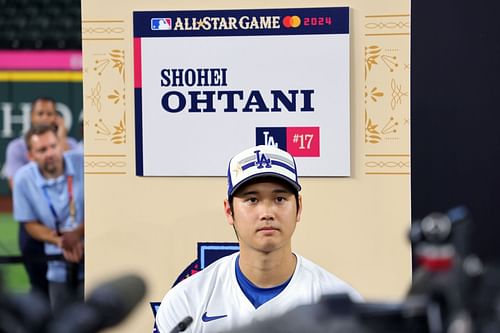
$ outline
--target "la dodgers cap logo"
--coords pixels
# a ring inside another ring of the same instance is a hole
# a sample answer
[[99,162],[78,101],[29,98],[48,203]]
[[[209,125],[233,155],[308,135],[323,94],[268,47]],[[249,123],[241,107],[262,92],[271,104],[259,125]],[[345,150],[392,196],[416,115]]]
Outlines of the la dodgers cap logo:
[[294,158],[287,152],[273,146],[261,145],[249,148],[237,154],[230,160],[228,168],[228,197],[231,197],[240,186],[250,180],[261,177],[277,177],[287,182],[298,191],[302,190],[298,180],[296,164]]

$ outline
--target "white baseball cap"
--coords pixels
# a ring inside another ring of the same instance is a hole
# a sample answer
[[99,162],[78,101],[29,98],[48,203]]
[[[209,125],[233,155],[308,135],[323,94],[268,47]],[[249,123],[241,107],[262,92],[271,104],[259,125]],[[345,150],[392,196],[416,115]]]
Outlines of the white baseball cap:
[[240,186],[250,180],[261,177],[275,177],[285,181],[298,191],[300,191],[301,187],[298,180],[296,164],[294,158],[287,152],[273,146],[259,145],[244,150],[236,155],[230,160],[228,168],[228,197],[231,197]]

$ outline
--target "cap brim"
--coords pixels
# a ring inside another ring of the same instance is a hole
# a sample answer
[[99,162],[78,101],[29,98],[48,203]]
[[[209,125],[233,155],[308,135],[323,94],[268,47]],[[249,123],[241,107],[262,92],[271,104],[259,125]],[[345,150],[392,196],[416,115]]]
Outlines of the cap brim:
[[289,178],[280,174],[275,173],[271,172],[263,172],[265,173],[260,173],[250,176],[243,181],[239,183],[233,187],[231,193],[229,193],[229,197],[233,196],[236,191],[241,187],[251,181],[260,178],[268,177],[275,178],[279,179],[289,184],[295,189],[296,189],[298,193],[301,189],[301,186],[296,182],[293,181]]

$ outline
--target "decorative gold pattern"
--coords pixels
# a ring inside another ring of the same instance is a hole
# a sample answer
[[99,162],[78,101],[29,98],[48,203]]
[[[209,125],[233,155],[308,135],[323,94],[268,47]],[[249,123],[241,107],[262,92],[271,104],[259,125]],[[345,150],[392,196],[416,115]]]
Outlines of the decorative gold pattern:
[[367,21],[364,26],[370,32],[365,34],[365,36],[408,36],[410,33],[410,19],[408,14],[396,15],[378,15],[364,16]]
[[379,124],[375,123],[368,115],[365,109],[365,143],[369,143],[373,144],[380,143],[382,139],[387,140],[391,140],[398,139],[390,136],[396,134],[399,123],[394,117],[389,117],[384,126],[379,131]]
[[106,154],[85,154],[85,174],[127,174],[127,164],[126,155],[122,155],[118,154],[114,155]]
[[370,45],[372,46],[365,47],[365,81],[366,81],[368,74],[368,73],[372,68],[372,66],[378,64],[377,60],[380,55],[381,49],[380,47],[375,45]]
[[380,18],[397,17],[408,17],[411,15],[407,14],[386,14],[384,15],[368,15],[364,17],[369,18]]
[[380,175],[383,174],[409,175],[411,166],[409,158],[410,158],[410,154],[366,154],[365,156],[366,160],[364,164],[367,169],[366,174]]
[[374,144],[375,143],[379,143],[382,139],[380,135],[380,132],[377,130],[378,124],[374,124],[371,118],[368,117],[368,114],[365,109],[365,143],[370,143]]
[[101,113],[101,85],[99,81],[94,88],[91,88],[91,94],[86,96],[86,98],[90,100],[91,102],[92,107],[95,107],[99,113],[100,111]]
[[399,66],[399,65],[397,62],[397,57],[395,56],[381,55],[381,59],[387,67],[391,73],[392,72],[393,72],[395,68]]
[[384,94],[381,90],[380,92],[377,87],[373,87],[370,91],[370,92],[367,91],[367,87],[365,85],[365,104],[368,96],[373,102],[377,102],[378,99],[376,98],[380,98],[384,96]]
[[366,166],[370,168],[396,168],[396,167],[401,168],[409,168],[411,164],[407,161],[403,162],[404,161],[390,161],[386,162],[382,161],[369,161],[371,162],[366,162],[365,165]]
[[402,85],[400,84],[398,85],[395,80],[396,79],[392,79],[391,82],[392,93],[391,106],[392,110],[395,110],[397,105],[402,103],[402,97],[404,96],[408,96],[408,92],[402,92]]
[[374,33],[372,34],[365,34],[365,36],[397,36],[408,36],[411,34],[407,33]]
[[125,105],[125,95],[124,91],[120,94],[121,93],[117,91],[119,90],[113,89],[113,93],[109,95],[108,94],[108,99],[112,100],[114,104],[116,104],[121,100],[122,100],[122,104]]
[[85,154],[85,157],[125,157],[128,155],[124,154]]
[[383,134],[396,133],[397,131],[396,127],[397,127],[399,123],[398,122],[394,120],[394,117],[390,117],[389,119],[382,129],[381,133]]
[[[409,105],[405,102],[409,94],[409,75],[410,63],[401,63],[400,59],[409,59],[409,42],[410,18],[408,14],[365,15],[364,27],[365,31],[364,66],[365,89],[364,93],[365,111],[364,117],[365,135],[365,142],[368,152],[384,151],[389,152],[394,149],[409,149]],[[402,156],[367,154],[364,161],[365,175],[409,175],[409,154]]]
[[125,83],[125,70],[124,72],[125,64],[125,54],[124,50],[117,49],[113,49],[107,54],[105,58],[100,58],[95,61],[95,67],[93,68],[94,72],[95,70],[100,77],[109,64],[113,63],[112,68],[116,68],[122,77],[122,78]]
[[98,27],[94,28],[82,28],[82,34],[94,34],[92,33],[99,34],[120,34],[124,32],[124,28],[120,27]]
[[123,113],[123,117],[117,124],[112,126],[114,130],[113,132],[106,122],[101,118],[97,121],[94,125],[96,129],[96,133],[99,135],[106,136],[110,137],[111,142],[115,144],[122,144],[126,143],[126,137],[125,114],[125,110]]
[[124,41],[125,34],[126,30],[125,25],[123,20],[82,20],[82,41]]
[[114,63],[113,68],[117,68],[117,69],[120,73],[122,76],[124,83],[125,81],[125,70],[124,72],[125,64],[125,54],[124,50],[121,50],[115,49],[110,53],[111,59]]
[[114,126],[115,131],[113,133],[111,139],[112,142],[116,144],[122,144],[126,143],[126,137],[125,116],[125,112],[123,112],[123,117],[119,122],[118,124]]
[[117,162],[113,161],[86,161],[85,163],[85,167],[91,168],[108,167],[124,167],[126,166],[126,162],[122,161]]
[[406,28],[410,29],[410,25],[409,21],[401,21],[397,22],[372,22],[365,24],[365,28],[370,29],[395,29],[400,28],[398,29]]
[[95,20],[87,19],[82,21],[82,36],[84,51],[88,56],[84,57],[85,62],[83,68],[85,83],[84,87],[85,105],[85,140],[91,143],[86,146],[85,165],[85,175],[123,175],[127,174],[128,159],[127,150],[126,112],[127,108],[125,67],[127,59],[125,52],[125,40],[129,40],[128,30],[124,20]]
[[366,175],[410,175],[410,172],[365,172]]
[[380,58],[390,72],[394,72],[395,68],[400,67],[396,56],[392,56],[387,54],[382,54],[382,48],[378,45],[372,45],[365,47],[365,82],[369,73],[375,65],[380,64],[376,61]]
[[96,128],[96,133],[99,135],[111,135],[111,131],[104,121],[102,119],[98,119],[98,120],[94,125]]

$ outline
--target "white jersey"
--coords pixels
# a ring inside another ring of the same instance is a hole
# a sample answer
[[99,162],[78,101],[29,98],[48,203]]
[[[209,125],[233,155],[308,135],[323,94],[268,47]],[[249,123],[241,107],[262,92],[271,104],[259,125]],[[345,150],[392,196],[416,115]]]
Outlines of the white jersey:
[[353,288],[343,281],[312,262],[298,255],[296,268],[290,281],[282,292],[256,309],[242,291],[237,281],[235,270],[235,265],[238,252],[218,260],[200,272],[182,281],[166,294],[157,312],[156,321],[160,333],[168,333],[182,320],[188,316],[193,317],[193,322],[185,332],[205,333],[216,332],[222,332],[260,320],[283,314],[299,305],[317,302],[323,294],[342,293],[348,293],[353,300],[362,301],[361,297]]

